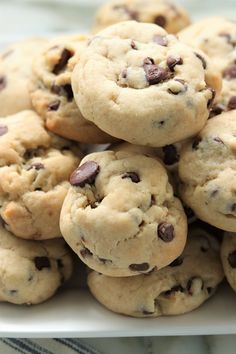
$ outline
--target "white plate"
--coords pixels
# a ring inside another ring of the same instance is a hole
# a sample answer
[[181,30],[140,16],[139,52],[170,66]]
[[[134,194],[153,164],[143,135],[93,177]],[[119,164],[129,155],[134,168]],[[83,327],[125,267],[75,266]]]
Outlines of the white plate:
[[[104,337],[137,336],[181,335],[236,334],[236,294],[227,286],[222,286],[215,296],[198,309],[186,315],[169,317],[163,317],[155,319],[134,319],[115,314],[102,307],[86,290],[74,289],[64,289],[48,302],[40,305],[29,307],[6,304],[0,304],[0,337],[83,337]],[[25,8],[22,1],[12,1],[0,0],[0,34],[5,33],[0,38],[0,47],[9,42],[25,36],[42,35],[49,32],[53,34],[65,31],[85,30],[92,17],[91,9],[103,0],[85,0],[81,1],[71,0],[59,0],[60,6],[55,6],[55,0],[42,1],[41,4],[32,0],[25,1]],[[236,0],[207,0],[203,2],[199,0],[175,0],[185,5],[195,18],[218,14],[228,16],[236,19]],[[66,21],[56,17],[59,13],[69,17]]]

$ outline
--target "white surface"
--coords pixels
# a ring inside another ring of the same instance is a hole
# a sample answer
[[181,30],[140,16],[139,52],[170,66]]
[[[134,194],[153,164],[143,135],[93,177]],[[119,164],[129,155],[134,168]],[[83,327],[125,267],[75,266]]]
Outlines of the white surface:
[[[85,291],[65,289],[54,298],[44,304],[33,307],[21,307],[8,304],[0,304],[0,337],[75,337],[109,337],[132,336],[190,335],[211,334],[231,334],[236,333],[236,295],[228,288],[219,290],[218,294],[197,310],[189,314],[181,316],[152,319],[134,319],[114,314],[101,306]],[[0,46],[21,37],[66,32],[86,30],[91,22],[93,6],[101,2],[100,0],[92,1],[85,0],[81,1],[72,0],[66,1],[60,0],[57,6],[55,0],[41,1],[30,0],[26,1],[19,0],[12,1],[0,0]],[[236,18],[236,0],[224,0],[224,2],[215,0],[177,0],[177,2],[185,4],[195,18],[202,16],[206,17],[214,14],[227,15],[232,18]]]

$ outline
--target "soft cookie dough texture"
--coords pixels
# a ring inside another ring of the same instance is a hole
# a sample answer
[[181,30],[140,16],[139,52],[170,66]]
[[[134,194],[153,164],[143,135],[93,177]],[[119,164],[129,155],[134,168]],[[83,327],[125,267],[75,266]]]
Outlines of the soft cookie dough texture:
[[222,114],[209,120],[204,128],[195,139],[188,143],[182,149],[179,164],[179,175],[182,182],[180,189],[181,197],[188,206],[192,208],[196,215],[202,220],[221,229],[232,232],[236,232],[236,130],[236,111],[222,113]]
[[32,64],[34,56],[38,54],[47,41],[43,39],[33,38],[12,45],[5,49],[0,55],[0,116],[10,115],[24,110],[32,108],[29,90],[29,85],[32,75]]
[[54,39],[49,42],[38,55],[34,57],[32,80],[30,87],[31,97],[33,106],[40,116],[44,118],[47,129],[63,137],[85,143],[106,143],[115,140],[89,121],[85,120],[75,102],[71,86],[71,74],[75,64],[79,60],[81,53],[86,45],[88,38],[86,35],[72,35]]
[[222,74],[223,78],[223,85],[221,94],[216,100],[215,104],[212,108],[211,116],[213,116],[225,111],[236,109],[236,22],[220,17],[210,17],[195,23],[179,33],[180,40],[193,47],[201,50],[207,55]]
[[28,305],[40,303],[50,298],[63,283],[70,278],[73,266],[72,259],[70,252],[64,241],[60,239],[45,241],[29,241],[21,240],[15,237],[0,224],[0,301],[4,301],[16,304],[26,304]]
[[222,244],[221,249],[221,258],[224,271],[226,277],[228,282],[233,290],[236,292],[236,233],[225,233]]
[[57,237],[61,235],[59,227],[59,217],[62,204],[69,187],[68,179],[71,173],[76,167],[80,160],[79,150],[74,147],[72,143],[63,139],[50,134],[45,130],[42,119],[33,111],[23,111],[14,115],[3,118],[0,118],[0,214],[7,225],[6,226],[14,235],[28,239],[47,239]]
[[190,19],[187,11],[180,6],[175,4],[171,1],[161,0],[114,0],[106,3],[100,7],[96,14],[94,29],[94,32],[98,32],[104,28],[116,23],[124,21],[133,20],[140,22],[153,23],[163,27],[168,33],[176,33],[190,24]]
[[106,275],[121,276],[130,276],[150,272],[155,268],[160,269],[173,261],[182,251],[185,245],[187,233],[187,225],[186,218],[180,201],[173,196],[172,188],[169,183],[167,173],[161,163],[155,159],[141,155],[122,152],[105,151],[88,155],[81,161],[81,165],[72,175],[70,179],[72,185],[65,199],[62,210],[60,224],[62,234],[69,245],[88,266]]
[[139,275],[135,277],[116,278],[103,275],[93,271],[88,274],[88,285],[92,293],[97,300],[112,311],[135,317],[155,317],[163,315],[177,315],[192,311],[198,307],[211,296],[213,295],[218,285],[223,279],[224,276],[220,260],[219,249],[219,245],[216,239],[211,235],[202,229],[198,228],[192,228],[190,232],[184,252],[174,261],[168,266],[160,270],[155,270],[151,273],[147,275]]
[[114,25],[100,32],[90,40],[72,74],[72,86],[75,99],[85,118],[93,122],[100,128],[111,135],[134,144],[146,145],[159,147],[177,142],[195,134],[202,129],[209,115],[209,111],[215,95],[214,90],[219,91],[221,86],[221,77],[201,54],[179,41],[175,36],[167,34],[165,30],[155,25],[129,21]]

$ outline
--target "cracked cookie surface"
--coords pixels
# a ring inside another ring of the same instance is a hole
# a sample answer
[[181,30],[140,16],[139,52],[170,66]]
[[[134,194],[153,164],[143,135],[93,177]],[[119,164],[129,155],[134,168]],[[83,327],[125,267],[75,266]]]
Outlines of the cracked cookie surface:
[[78,150],[71,142],[48,133],[45,129],[41,118],[34,111],[23,111],[14,115],[3,118],[0,118],[0,214],[6,224],[6,227],[15,235],[27,239],[45,239],[58,237],[61,235],[59,227],[59,218],[61,207],[69,186],[68,179],[71,173],[76,167],[80,160],[80,154]]
[[191,228],[188,237],[186,246],[182,254],[168,266],[160,270],[155,270],[150,274],[133,277],[118,278],[106,276],[93,271],[88,274],[88,285],[92,293],[97,300],[112,311],[135,317],[155,317],[163,315],[177,315],[192,311],[198,307],[211,296],[213,295],[219,283],[222,281],[224,276],[220,260],[219,249],[219,243],[215,238],[204,230],[197,228]]
[[71,75],[75,64],[79,59],[80,55],[87,43],[88,36],[82,35],[75,35],[73,36],[63,37],[52,40],[47,45],[34,59],[33,66],[33,76],[30,88],[32,103],[35,109],[45,120],[46,127],[51,131],[63,137],[85,143],[104,143],[113,141],[114,139],[98,128],[92,123],[84,119],[74,100],[71,84]]
[[179,6],[169,1],[161,0],[113,0],[105,4],[97,11],[95,21],[94,32],[98,32],[104,28],[116,23],[124,21],[133,20],[140,22],[153,23],[162,27],[169,33],[176,33],[190,24],[190,19],[186,10]]
[[13,44],[0,53],[0,116],[10,115],[24,110],[32,108],[28,85],[32,76],[32,64],[34,55],[38,54],[47,41],[43,39],[34,38],[34,39],[27,40]]
[[155,25],[129,21],[114,25],[100,32],[90,40],[72,74],[72,86],[75,99],[83,115],[111,135],[135,144],[161,147],[182,140],[197,133],[204,125],[209,115],[209,110],[213,102],[215,94],[221,87],[221,75],[217,73],[203,56],[179,41],[175,36],[167,34],[165,30]]
[[209,120],[203,130],[190,142],[185,145],[181,152],[179,164],[179,175],[182,182],[180,189],[181,196],[185,203],[195,212],[196,216],[208,223],[221,229],[232,232],[236,232],[236,188],[235,184],[236,176],[236,110],[224,113]]
[[231,21],[221,17],[212,17],[197,22],[179,33],[180,40],[192,46],[201,50],[208,55],[211,60],[222,74],[223,78],[222,87],[222,91],[218,98],[217,97],[211,111],[211,116],[215,116],[225,111],[236,109],[236,25],[235,21]]
[[3,227],[1,222],[0,229],[0,301],[4,301],[16,304],[26,304],[28,305],[40,303],[50,298],[63,283],[70,278],[73,266],[72,259],[69,249],[63,240],[59,239],[44,241],[36,241],[22,240],[14,236]]
[[182,251],[186,242],[187,230],[186,218],[180,201],[173,196],[172,188],[168,181],[167,172],[159,161],[142,155],[135,155],[125,152],[118,152],[107,151],[88,155],[82,160],[79,168],[74,171],[70,178],[71,187],[64,201],[61,214],[60,225],[63,236],[68,244],[89,267],[107,275],[122,276],[130,276],[152,271],[155,267],[159,269],[165,266],[176,258]]

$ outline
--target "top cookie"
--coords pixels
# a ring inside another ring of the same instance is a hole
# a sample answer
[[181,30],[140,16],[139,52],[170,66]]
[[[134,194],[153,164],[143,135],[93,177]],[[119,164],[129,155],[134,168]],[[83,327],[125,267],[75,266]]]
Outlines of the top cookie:
[[63,137],[85,143],[105,143],[113,141],[114,139],[98,128],[92,123],[84,119],[74,100],[71,84],[71,75],[74,65],[79,59],[81,53],[87,43],[88,37],[84,35],[76,35],[54,39],[35,57],[33,64],[33,77],[30,87],[32,103],[36,111],[45,119],[47,128],[51,131]]
[[113,0],[101,6],[96,15],[94,28],[94,32],[98,32],[104,28],[116,23],[124,21],[133,20],[140,22],[153,23],[163,27],[168,33],[176,33],[190,24],[189,14],[180,6],[168,1],[162,0],[148,0],[144,1],[136,0]]
[[235,50],[236,42],[236,25],[235,21],[231,21],[220,17],[211,17],[213,18],[208,18],[195,23],[179,33],[180,40],[192,46],[201,50],[209,56],[211,60],[217,67],[223,75],[223,85],[221,94],[216,100],[215,104],[212,108],[212,116],[219,114],[223,111],[226,111],[236,109],[236,48]]
[[236,195],[235,191],[236,171],[236,111],[222,113],[222,114],[209,120],[204,128],[195,139],[188,143],[181,150],[179,165],[179,174],[180,178],[183,183],[180,187],[181,196],[188,206],[190,206],[199,218],[214,226],[227,231],[236,232]]
[[69,186],[68,178],[79,162],[80,158],[78,150],[74,147],[72,143],[63,139],[49,134],[44,128],[42,119],[37,114],[32,111],[23,111],[14,115],[4,118],[0,118],[0,214],[6,224],[6,228],[11,231],[14,235],[27,239],[47,239],[61,236],[59,225],[59,218],[61,207]]
[[46,42],[46,40],[36,38],[17,43],[12,45],[0,54],[0,116],[10,115],[27,109],[31,109],[31,103],[28,86],[32,75],[32,63],[34,55],[37,55]]
[[92,38],[75,68],[72,77],[72,86],[76,101],[81,110],[83,115],[111,135],[135,144],[155,146],[164,146],[186,138],[197,133],[204,125],[209,115],[209,110],[214,98],[214,89],[218,90],[221,85],[221,79],[215,70],[213,75],[205,58],[177,40],[175,36],[169,35],[161,28],[152,24],[147,24],[130,21],[111,26]]

